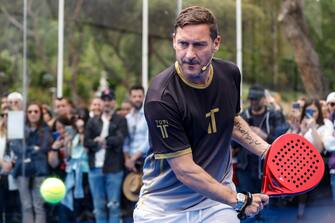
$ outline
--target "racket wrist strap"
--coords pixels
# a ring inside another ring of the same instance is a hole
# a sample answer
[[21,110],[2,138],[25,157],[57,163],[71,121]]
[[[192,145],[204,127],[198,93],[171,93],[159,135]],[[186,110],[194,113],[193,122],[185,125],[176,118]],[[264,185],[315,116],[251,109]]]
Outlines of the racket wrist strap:
[[241,192],[246,195],[246,203],[242,209],[242,210],[246,210],[244,209],[251,204],[252,204],[253,198],[252,194],[249,192]]
[[268,149],[266,149],[262,152],[260,157],[262,161],[263,160],[264,160],[271,146],[271,144],[269,144],[267,148]]
[[246,196],[246,200],[245,204],[239,212],[238,210],[238,218],[242,220],[245,219],[246,219],[247,215],[246,217],[245,211],[247,207],[251,204],[252,204],[253,198],[251,193],[249,192],[240,192]]

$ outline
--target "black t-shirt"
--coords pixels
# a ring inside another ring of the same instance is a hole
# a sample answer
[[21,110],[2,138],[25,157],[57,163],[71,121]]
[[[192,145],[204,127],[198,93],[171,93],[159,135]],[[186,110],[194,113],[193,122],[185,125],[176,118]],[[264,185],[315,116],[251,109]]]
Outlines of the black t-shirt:
[[[230,143],[234,118],[240,110],[240,72],[236,65],[223,60],[213,59],[210,71],[208,85],[196,85],[185,80],[181,74],[177,63],[165,70],[155,77],[147,93],[144,107],[145,115],[148,124],[150,141],[150,147],[144,168],[144,184],[141,195],[154,208],[160,205],[162,210],[175,210],[186,209],[195,205],[206,198],[189,189],[176,179],[165,159],[180,156],[187,153],[192,153],[193,160],[207,172],[218,181],[223,182],[230,167]],[[164,204],[158,201],[173,199],[174,206]],[[178,194],[178,199],[170,198]]]

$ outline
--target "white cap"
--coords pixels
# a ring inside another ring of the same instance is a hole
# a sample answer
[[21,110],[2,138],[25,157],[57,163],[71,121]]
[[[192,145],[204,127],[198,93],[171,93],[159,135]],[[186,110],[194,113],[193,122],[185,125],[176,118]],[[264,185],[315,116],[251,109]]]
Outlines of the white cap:
[[327,97],[327,101],[326,99],[327,103],[328,103],[332,102],[335,103],[335,92],[331,92]]
[[18,100],[23,101],[23,97],[21,93],[17,92],[13,92],[9,94],[7,98],[7,100]]

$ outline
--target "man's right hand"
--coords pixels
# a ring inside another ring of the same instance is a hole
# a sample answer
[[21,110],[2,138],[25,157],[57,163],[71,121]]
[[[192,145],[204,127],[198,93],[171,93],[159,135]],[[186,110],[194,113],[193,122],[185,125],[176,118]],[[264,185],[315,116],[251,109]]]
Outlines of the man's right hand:
[[245,212],[246,216],[251,217],[257,215],[264,207],[264,206],[268,204],[269,200],[269,196],[264,194],[258,193],[252,195],[252,203],[246,207]]

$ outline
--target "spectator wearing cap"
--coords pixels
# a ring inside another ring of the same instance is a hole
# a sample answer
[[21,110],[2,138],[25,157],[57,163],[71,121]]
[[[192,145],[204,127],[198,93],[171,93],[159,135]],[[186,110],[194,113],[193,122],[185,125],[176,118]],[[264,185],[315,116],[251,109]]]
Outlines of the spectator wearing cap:
[[335,125],[335,92],[331,92],[327,97],[326,101],[329,109],[329,118]]
[[23,97],[21,93],[17,92],[13,92],[9,94],[7,98],[8,103],[9,107],[9,109],[15,111],[19,111],[23,110]]
[[[241,115],[248,123],[253,131],[269,143],[271,143],[280,135],[286,132],[289,127],[282,113],[273,109],[273,108],[267,106],[267,102],[265,90],[261,85],[255,84],[249,88],[248,98],[250,105],[248,108],[243,111]],[[233,148],[238,150],[238,156],[237,154],[238,162],[237,175],[240,183],[237,186],[239,191],[250,191],[252,194],[260,191],[261,187],[262,167],[261,162],[257,156],[250,153],[240,145],[233,143]]]
[[112,223],[118,223],[120,220],[120,207],[121,185],[123,177],[123,153],[122,148],[124,140],[128,133],[127,122],[125,118],[116,114],[114,111],[115,105],[115,95],[113,91],[108,89],[102,92],[101,98],[103,101],[103,111],[101,115],[90,118],[86,126],[84,140],[84,146],[88,148],[89,164],[89,184],[93,199],[95,219],[97,223],[107,222]]
[[[21,93],[17,92],[11,92],[7,97],[8,112],[7,114],[11,111],[21,111],[24,109],[23,106],[23,97]],[[12,174],[13,170],[11,170],[11,174],[9,175],[8,176],[8,182],[10,190],[12,190],[11,198],[14,202],[15,203],[13,207],[16,211],[17,210],[21,209],[20,196],[19,197],[18,187],[17,183]],[[13,152],[12,143],[16,142],[21,140],[6,139],[8,140],[9,152],[9,156],[7,157],[7,161],[12,162],[13,169],[15,168],[15,164],[17,158],[14,151]],[[8,127],[13,123],[7,123],[7,127]],[[21,147],[20,150],[23,150],[23,147]]]

